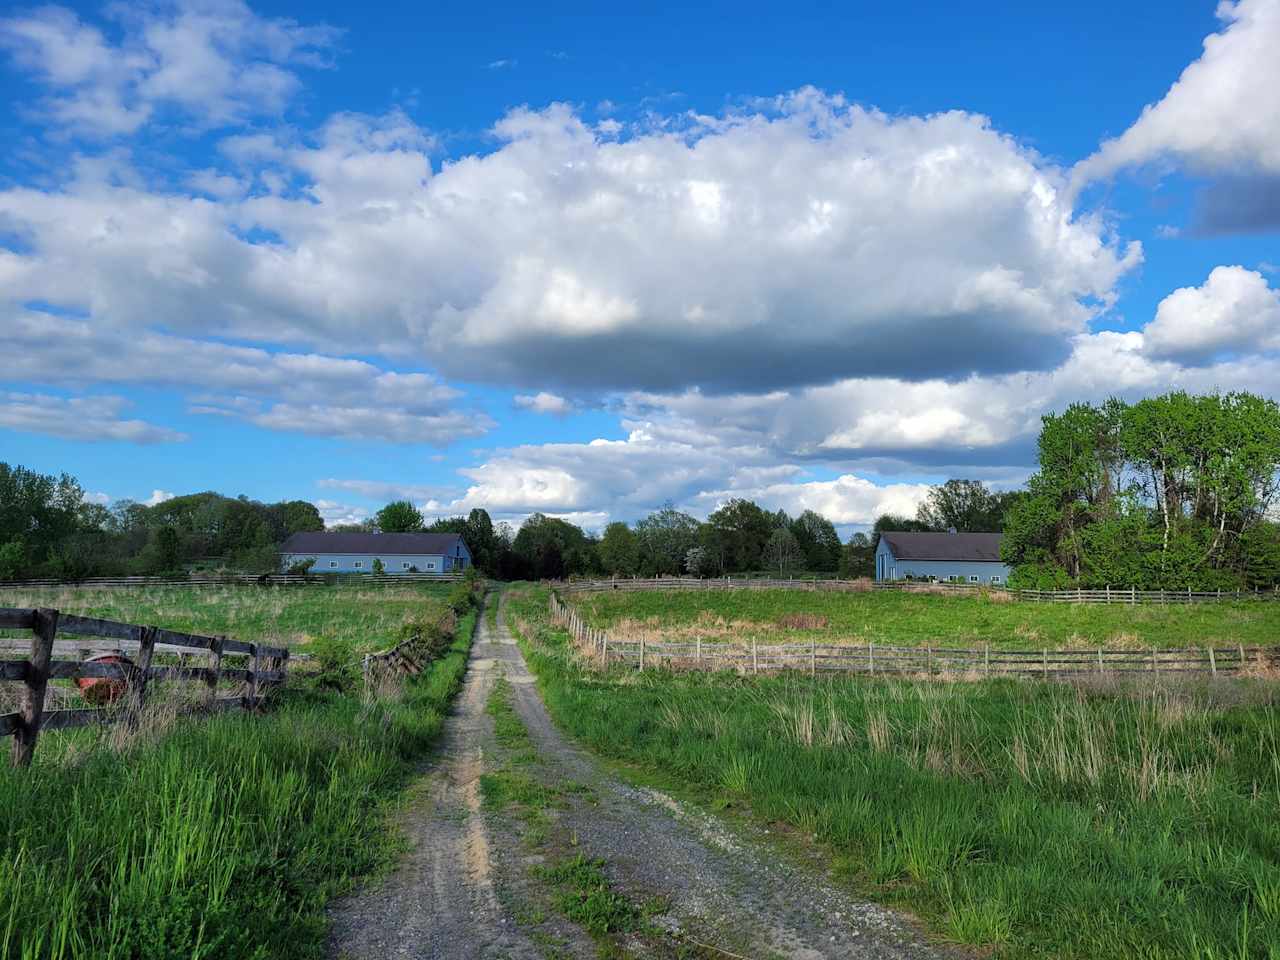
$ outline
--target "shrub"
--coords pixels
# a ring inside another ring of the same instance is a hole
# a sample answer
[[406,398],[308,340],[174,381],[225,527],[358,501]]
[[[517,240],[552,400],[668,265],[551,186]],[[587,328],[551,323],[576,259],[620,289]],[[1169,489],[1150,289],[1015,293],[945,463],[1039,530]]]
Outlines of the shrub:
[[317,559],[312,557],[297,561],[287,568],[286,573],[290,575],[307,575],[312,569]]
[[383,575],[385,572],[385,566],[380,558],[375,558],[372,565],[372,573],[375,575]]
[[0,580],[17,580],[25,568],[25,549],[23,543],[19,540],[13,540],[0,546]]

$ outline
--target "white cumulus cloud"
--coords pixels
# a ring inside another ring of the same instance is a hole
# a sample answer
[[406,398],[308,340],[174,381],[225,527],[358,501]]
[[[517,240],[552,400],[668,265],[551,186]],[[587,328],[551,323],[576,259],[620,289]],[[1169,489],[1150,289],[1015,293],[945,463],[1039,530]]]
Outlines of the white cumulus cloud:
[[1204,365],[1220,354],[1250,354],[1280,348],[1280,291],[1270,287],[1261,273],[1238,266],[1219,266],[1212,271],[1203,285],[1177,289],[1160,302],[1154,320],[1144,328],[1146,350],[1153,357],[1176,360],[1189,365]]
[[1123,167],[1143,164],[1166,157],[1182,160],[1198,170],[1237,173],[1253,170],[1280,176],[1280,0],[1240,0],[1218,3],[1217,14],[1224,24],[1222,31],[1205,37],[1203,55],[1188,66],[1159,102],[1148,105],[1136,122],[1117,138],[1104,142],[1098,152],[1077,166],[1076,176],[1083,180],[1106,176]]

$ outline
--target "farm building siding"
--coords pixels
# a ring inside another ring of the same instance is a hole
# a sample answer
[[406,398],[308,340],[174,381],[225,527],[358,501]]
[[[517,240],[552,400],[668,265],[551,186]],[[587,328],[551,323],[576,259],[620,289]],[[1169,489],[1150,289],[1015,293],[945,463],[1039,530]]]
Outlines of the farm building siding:
[[472,564],[472,557],[464,540],[457,534],[345,532],[301,532],[291,536],[281,547],[281,565],[284,570],[296,563],[314,559],[313,573],[366,573],[372,571],[375,560],[381,559],[386,574],[414,572],[433,573],[449,573],[463,571]]
[[[283,553],[282,566],[286,569],[293,564],[315,558],[312,572],[367,573],[372,571],[374,559],[381,559],[387,574],[410,572],[411,567],[420,572],[437,573],[454,572],[456,558],[437,554],[405,555],[338,554],[334,553]],[[456,569],[463,569],[466,564],[459,564]]]
[[876,580],[901,580],[909,578],[924,579],[932,577],[943,582],[957,577],[968,583],[976,576],[979,583],[991,583],[995,577],[999,583],[1007,583],[1011,568],[1007,565],[997,561],[952,559],[942,560],[897,558],[886,538],[882,537],[876,551]]

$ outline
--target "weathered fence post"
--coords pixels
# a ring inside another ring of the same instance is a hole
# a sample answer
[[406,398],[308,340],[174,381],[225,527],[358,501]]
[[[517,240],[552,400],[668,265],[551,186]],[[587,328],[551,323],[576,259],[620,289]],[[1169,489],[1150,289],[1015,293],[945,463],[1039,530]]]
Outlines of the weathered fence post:
[[868,653],[869,673],[874,674],[874,659],[873,642],[868,640]]
[[928,676],[932,676],[933,670],[933,659],[931,642],[927,643],[926,652],[927,656],[926,663],[926,672]]
[[1216,676],[1216,662],[1214,649],[1211,644],[1208,650],[1208,656],[1210,664],[1211,674],[1212,676]]
[[[217,695],[217,686],[220,679],[221,665],[224,644],[226,639],[225,634],[214,637],[209,649],[211,656],[210,666],[206,670],[206,681],[211,706]],[[368,657],[366,654],[363,672],[367,673],[367,665]]]
[[1043,648],[1042,653],[1043,676],[1047,679],[1048,673],[1048,665],[1047,648]]
[[991,673],[990,656],[990,645],[988,643],[984,645],[984,660],[985,674],[989,677]]
[[1104,673],[1104,660],[1102,647],[1098,647],[1098,667],[1100,676]]
[[816,638],[811,637],[810,665],[811,669],[811,676],[816,676]]
[[133,679],[133,693],[130,709],[129,723],[136,725],[139,721],[144,707],[158,629],[154,627],[142,627],[140,631],[138,661],[135,667]]
[[752,639],[752,653],[753,673],[758,674],[759,670],[758,661],[757,644],[757,640],[754,636]]
[[257,643],[250,643],[250,675],[248,683],[248,692],[244,708],[249,709],[255,708],[258,694],[258,674],[260,662]]
[[700,670],[701,656],[701,637],[697,636],[695,639],[695,663]]
[[643,672],[644,666],[645,644],[645,639],[642,633],[640,638],[639,657],[639,670]]
[[14,744],[12,750],[12,762],[14,766],[28,766],[31,762],[39,732],[47,686],[49,669],[59,614],[57,610],[43,608],[34,611],[35,618],[30,660],[19,709],[21,725],[14,735]]
[[1246,663],[1244,649],[1242,643],[1238,644],[1240,663],[1240,670],[1243,671]]

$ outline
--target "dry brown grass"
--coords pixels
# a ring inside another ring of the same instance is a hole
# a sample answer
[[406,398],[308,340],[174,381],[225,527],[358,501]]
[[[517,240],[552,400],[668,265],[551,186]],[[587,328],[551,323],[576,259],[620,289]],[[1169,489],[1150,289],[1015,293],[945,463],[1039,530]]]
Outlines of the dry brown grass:
[[823,615],[806,613],[790,613],[784,615],[777,620],[780,627],[787,629],[812,630],[823,629],[829,626],[830,622],[829,618]]

